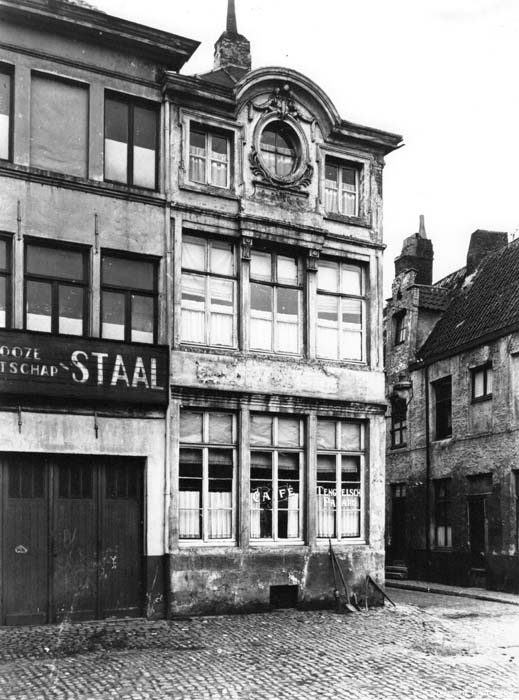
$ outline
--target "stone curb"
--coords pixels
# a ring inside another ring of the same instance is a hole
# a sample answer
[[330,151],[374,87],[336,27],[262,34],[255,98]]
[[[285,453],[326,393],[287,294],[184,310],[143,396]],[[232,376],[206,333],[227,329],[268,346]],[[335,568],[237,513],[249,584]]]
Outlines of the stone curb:
[[423,582],[424,583],[401,580],[386,580],[385,585],[386,588],[392,588],[453,596],[473,598],[474,599],[513,605],[519,606],[519,596],[512,596],[510,593],[510,598],[501,595],[497,592],[489,592],[439,585]]

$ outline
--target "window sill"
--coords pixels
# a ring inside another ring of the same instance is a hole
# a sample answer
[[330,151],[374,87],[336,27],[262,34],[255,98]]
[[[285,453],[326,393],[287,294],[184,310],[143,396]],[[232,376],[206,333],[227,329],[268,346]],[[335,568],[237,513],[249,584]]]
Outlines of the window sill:
[[486,395],[477,397],[473,397],[471,400],[471,404],[476,404],[491,401],[493,397],[493,393],[492,395],[491,393]]
[[207,185],[188,182],[182,182],[178,185],[180,190],[188,191],[205,194],[221,198],[224,198],[236,201],[239,199],[232,187],[228,188],[219,187],[212,185]]
[[257,548],[259,549],[267,547],[292,547],[299,546],[297,547],[305,546],[305,542],[299,539],[289,540],[291,541],[283,540],[274,540],[266,538],[262,540],[251,539],[249,543],[250,548]]
[[440,437],[436,437],[431,440],[431,442],[436,443],[446,443],[453,440],[453,435],[447,435],[449,436]]
[[407,443],[402,443],[404,444],[395,445],[391,445],[390,450],[399,450],[407,447]]
[[350,225],[366,228],[370,228],[370,222],[367,217],[355,216],[350,216],[342,214],[331,212],[324,212],[324,218],[328,220]]
[[[366,540],[362,537],[353,537],[349,538],[336,539],[331,538],[331,542],[333,546],[339,547],[343,545],[365,545],[367,544]],[[329,538],[316,538],[316,546],[323,548],[329,548],[330,540]]]
[[218,547],[219,548],[227,547],[232,548],[236,548],[238,543],[234,540],[213,540],[209,542],[202,541],[196,540],[186,540],[182,539],[184,540],[179,540],[179,549],[198,549]]

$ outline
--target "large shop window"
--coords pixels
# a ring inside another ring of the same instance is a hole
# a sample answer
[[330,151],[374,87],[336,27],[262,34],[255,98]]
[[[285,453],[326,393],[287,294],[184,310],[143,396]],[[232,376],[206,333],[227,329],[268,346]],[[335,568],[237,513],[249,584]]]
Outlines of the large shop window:
[[182,306],[181,339],[185,342],[217,346],[235,347],[237,343],[236,332],[236,278],[234,245],[225,242],[185,236],[183,240],[182,255]]
[[206,542],[216,540],[232,540],[235,536],[236,480],[236,418],[233,414],[216,412],[201,412],[182,410],[180,417],[179,503],[179,535],[181,540],[196,540]]
[[230,188],[231,139],[227,133],[214,130],[209,130],[200,125],[191,124],[189,136],[189,180],[194,183],[224,188]]
[[303,421],[296,417],[272,416],[252,413],[250,433],[251,454],[250,475],[250,535],[252,540],[269,540],[278,541],[297,540],[302,538],[302,495],[304,452],[304,430]]
[[338,421],[319,419],[317,431],[317,537],[342,539],[360,537],[362,530],[361,523],[363,500],[362,502],[364,447],[364,434],[363,425],[357,422]]
[[326,211],[354,217],[359,216],[359,168],[346,162],[336,161],[327,158],[325,168],[325,205]]
[[451,479],[439,479],[434,481],[434,493],[435,501],[434,505],[435,525],[435,547],[452,547],[451,499]]
[[87,335],[88,304],[88,265],[86,252],[75,248],[58,248],[30,243],[26,247],[25,270],[25,329],[56,334]]
[[302,326],[301,321],[302,289],[300,267],[297,258],[253,250],[251,257],[250,272],[250,349],[295,354],[301,353]]
[[48,170],[84,178],[87,178],[88,150],[88,123],[89,91],[87,86],[54,78],[50,76],[34,73],[31,80],[30,147],[30,165]]
[[366,324],[365,271],[362,266],[352,263],[343,263],[321,260],[318,267],[317,322],[317,353],[319,357],[342,360],[361,361],[365,359],[365,328]]
[[439,440],[451,437],[452,433],[452,381],[450,375],[433,383],[433,387],[435,404],[435,439]]
[[11,292],[11,247],[9,238],[0,236],[0,327],[3,328],[10,326]]
[[129,342],[155,343],[157,336],[157,261],[155,261],[103,254],[101,264],[101,283],[102,287],[101,304],[101,337]]
[[105,149],[104,158],[105,180],[151,189],[157,189],[158,120],[159,114],[158,104],[130,100],[120,95],[108,95],[105,100]]
[[11,158],[11,136],[12,114],[12,70],[8,67],[0,65],[0,159],[7,160]]

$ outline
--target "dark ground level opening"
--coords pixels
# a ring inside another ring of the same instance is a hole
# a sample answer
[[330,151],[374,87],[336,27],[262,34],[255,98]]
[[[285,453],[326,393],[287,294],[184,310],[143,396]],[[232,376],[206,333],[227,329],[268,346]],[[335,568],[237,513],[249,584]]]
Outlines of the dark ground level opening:
[[73,455],[44,455],[12,453],[0,455],[0,519],[2,536],[0,543],[1,587],[1,624],[38,624],[58,621],[66,617],[81,620],[142,615],[143,608],[143,461],[135,458]]

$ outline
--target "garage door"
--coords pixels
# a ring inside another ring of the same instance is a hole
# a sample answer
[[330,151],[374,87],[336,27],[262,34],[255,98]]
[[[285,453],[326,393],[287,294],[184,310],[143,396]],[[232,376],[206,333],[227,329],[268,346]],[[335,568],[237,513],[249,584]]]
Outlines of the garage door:
[[69,618],[75,620],[114,617],[139,616],[142,612],[142,545],[143,537],[142,514],[143,469],[141,460],[125,458],[97,458],[73,455],[53,456],[9,454],[0,459],[2,541],[1,545],[2,595],[2,624],[36,624]]

